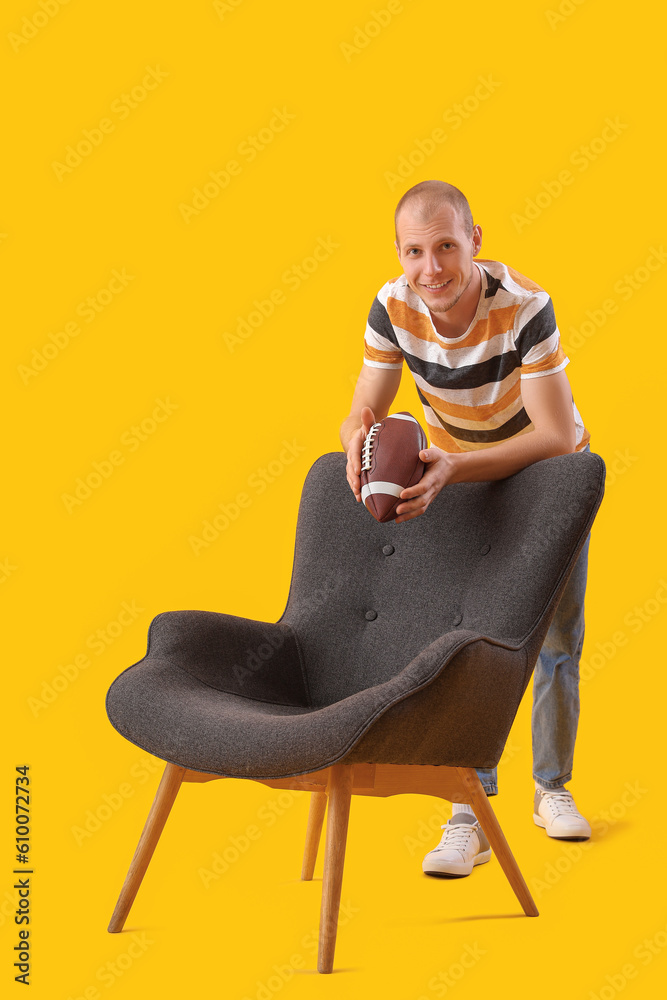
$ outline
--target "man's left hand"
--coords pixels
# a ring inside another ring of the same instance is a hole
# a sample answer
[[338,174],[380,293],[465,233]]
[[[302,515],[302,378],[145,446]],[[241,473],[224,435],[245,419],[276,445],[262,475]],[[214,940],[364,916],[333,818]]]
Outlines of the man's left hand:
[[426,464],[426,468],[420,481],[416,485],[401,491],[400,498],[403,502],[398,506],[396,523],[401,523],[423,514],[431,502],[435,498],[445,485],[452,481],[454,475],[456,463],[456,455],[444,451],[436,447],[430,447],[419,452],[419,458]]

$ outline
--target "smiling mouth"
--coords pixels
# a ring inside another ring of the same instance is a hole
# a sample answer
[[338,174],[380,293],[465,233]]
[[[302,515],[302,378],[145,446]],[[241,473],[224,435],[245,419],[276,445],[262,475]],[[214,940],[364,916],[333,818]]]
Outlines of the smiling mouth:
[[449,284],[452,279],[449,279],[448,281],[437,284],[427,284],[423,283],[423,286],[432,291],[436,291],[444,287]]

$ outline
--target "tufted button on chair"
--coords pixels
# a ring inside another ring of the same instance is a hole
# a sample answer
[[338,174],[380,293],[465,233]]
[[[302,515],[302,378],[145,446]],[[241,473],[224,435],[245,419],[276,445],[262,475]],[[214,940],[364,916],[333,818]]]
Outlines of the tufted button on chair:
[[560,595],[603,496],[604,464],[597,454],[575,453],[541,461],[502,481],[448,485],[422,516],[404,524],[378,524],[352,496],[344,476],[345,455],[333,452],[318,459],[307,476],[300,503],[292,579],[285,612],[277,623],[265,623],[209,611],[188,610],[159,613],[150,623],[147,655],[116,678],[107,695],[107,711],[112,724],[127,739],[168,763],[108,930],[121,931],[181,783],[227,777],[252,779],[276,787],[312,791],[302,878],[311,879],[327,803],[328,811],[318,970],[332,972],[351,794],[382,795],[419,792],[472,803],[483,829],[526,914],[538,913],[474,769],[497,765]]

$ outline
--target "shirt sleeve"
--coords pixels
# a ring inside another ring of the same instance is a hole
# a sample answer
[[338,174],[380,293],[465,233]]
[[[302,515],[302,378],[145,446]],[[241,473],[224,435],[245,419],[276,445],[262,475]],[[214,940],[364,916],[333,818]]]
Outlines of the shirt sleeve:
[[552,374],[564,369],[569,362],[562,347],[551,298],[544,291],[532,297],[518,310],[515,325],[515,344],[521,360],[521,379],[533,378]]
[[389,369],[402,369],[403,355],[399,347],[395,332],[386,309],[377,295],[370,310],[366,327],[364,341],[364,354],[363,363],[371,367]]

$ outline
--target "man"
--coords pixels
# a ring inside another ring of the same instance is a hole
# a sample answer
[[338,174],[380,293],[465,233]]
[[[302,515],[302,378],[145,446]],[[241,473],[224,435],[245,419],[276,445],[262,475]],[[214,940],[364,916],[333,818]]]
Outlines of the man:
[[[360,502],[361,445],[372,424],[386,417],[399,387],[403,361],[412,370],[432,445],[419,454],[427,466],[419,484],[403,491],[396,524],[422,515],[442,488],[451,483],[502,479],[537,461],[588,447],[589,437],[573,401],[551,300],[542,287],[501,262],[476,258],[481,249],[482,229],[474,223],[466,197],[456,187],[436,180],[419,183],[402,195],[395,213],[396,249],[404,274],[386,283],[373,301],[366,328],[364,362],[340,437],[347,454],[347,480]],[[579,712],[578,667],[584,632],[583,604],[587,564],[587,541],[561,600],[535,669],[532,723],[535,793],[533,821],[557,839],[589,839],[591,830],[568,791]],[[439,845],[425,856],[422,870],[433,875],[469,875],[474,866],[490,860],[491,851],[470,804],[455,804]],[[495,768],[477,771],[488,796],[498,793]]]

